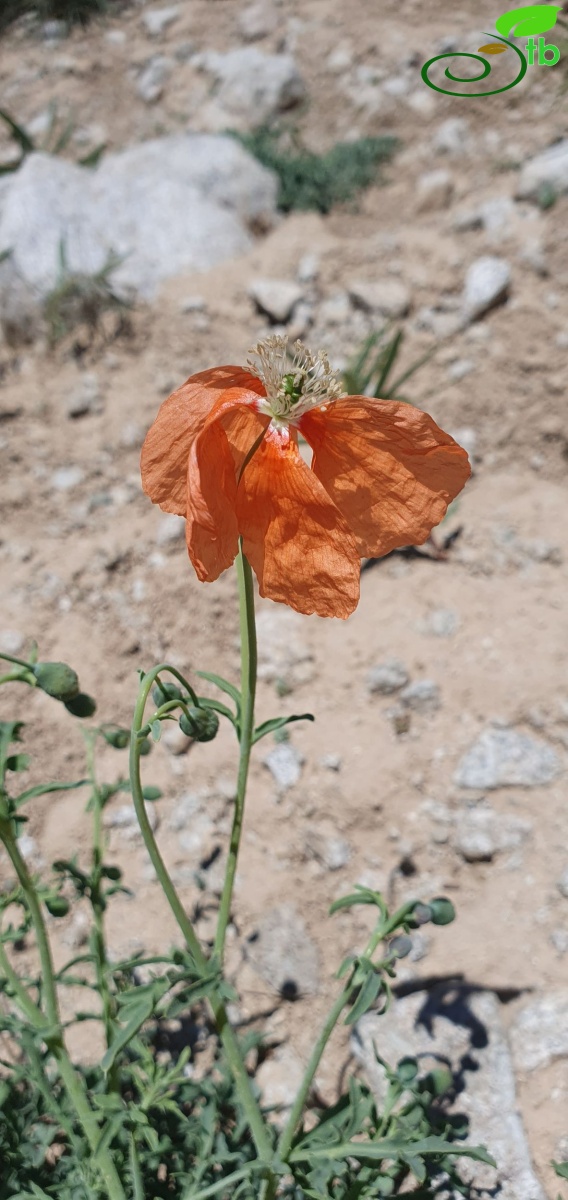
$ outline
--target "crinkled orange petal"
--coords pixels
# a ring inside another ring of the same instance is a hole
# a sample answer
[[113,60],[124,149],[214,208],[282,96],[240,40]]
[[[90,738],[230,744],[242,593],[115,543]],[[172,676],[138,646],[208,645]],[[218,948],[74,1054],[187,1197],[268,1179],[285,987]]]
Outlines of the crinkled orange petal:
[[258,395],[265,396],[265,390],[260,380],[241,367],[225,366],[207,370],[192,376],[162,404],[143,444],[141,455],[141,472],[143,489],[153,502],[159,505],[163,510],[185,516],[188,460],[191,448],[213,407],[221,400],[237,402]]
[[286,604],[301,613],[346,618],[354,611],[359,599],[360,562],[354,539],[345,520],[316,477],[301,458],[296,442],[287,433],[270,430],[245,468],[237,493],[237,518],[245,553],[257,576],[261,595]]
[[268,416],[261,416],[251,407],[222,397],[211,413],[191,447],[187,472],[186,520],[186,541],[189,555],[200,580],[211,582],[233,563],[238,548],[238,529],[236,511],[237,477],[247,453],[269,422]]
[[300,418],[299,427],[314,451],[312,469],[345,518],[356,539],[359,555],[379,557],[400,546],[423,543],[443,517],[449,504],[462,489],[471,472],[467,453],[425,413],[406,403],[375,400],[363,397],[347,397],[331,404],[325,409],[313,409]]

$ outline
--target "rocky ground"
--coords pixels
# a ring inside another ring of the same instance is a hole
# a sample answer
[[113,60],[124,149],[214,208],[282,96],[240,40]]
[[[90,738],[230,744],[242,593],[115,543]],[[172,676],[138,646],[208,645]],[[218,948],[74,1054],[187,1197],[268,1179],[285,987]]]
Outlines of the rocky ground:
[[[401,1027],[414,1037],[416,1018],[436,980],[444,1010],[463,1004],[453,1026],[487,1030],[486,1092],[479,1098],[470,1075],[464,1092],[476,1135],[492,1140],[502,1163],[503,1200],[557,1200],[550,1159],[568,1157],[568,853],[566,848],[568,528],[566,524],[568,292],[566,54],[554,72],[535,67],[515,90],[489,98],[456,100],[425,88],[420,63],[449,46],[477,48],[497,15],[486,0],[471,14],[409,0],[382,4],[380,18],[362,0],[244,5],[231,0],[181,0],[166,9],[137,4],[83,32],[21,25],[3,37],[0,71],[3,107],[51,151],[50,104],[73,131],[61,155],[28,160],[0,182],[0,248],[14,251],[0,266],[0,305],[5,340],[0,347],[2,648],[18,655],[36,638],[43,657],[70,661],[105,719],[129,723],[139,668],[166,658],[186,671],[203,668],[238,678],[236,588],[231,572],[212,586],[198,585],[186,557],[182,521],[154,510],[141,491],[137,466],[141,441],[163,397],[192,372],[216,363],[242,362],[258,337],[281,328],[329,351],[338,370],[385,315],[400,319],[406,334],[403,367],[437,344],[436,354],[408,384],[407,394],[468,447],[475,474],[443,530],[456,535],[446,556],[396,554],[363,572],[361,605],[347,624],[308,618],[260,601],[260,716],[311,710],[317,722],[293,727],[288,743],[261,742],[254,761],[229,952],[230,970],[242,995],[241,1016],[274,1009],[265,1026],[282,1045],[261,1067],[268,1099],[287,1101],[336,986],[331,973],[364,939],[368,918],[355,912],[328,918],[329,903],[359,881],[384,890],[392,901],[447,893],[459,909],[455,925],[421,933],[402,969],[401,1026],[376,1031],[382,1053],[397,1053]],[[211,746],[165,737],[146,764],[147,780],[164,790],[156,811],[160,843],[188,907],[197,899],[196,870],[214,904],[229,827],[236,754],[225,730]],[[395,134],[401,147],[377,184],[329,215],[277,213],[275,182],[219,135],[230,124],[246,130],[282,109],[297,126],[305,145],[318,151],[355,136]],[[88,348],[85,330],[50,349],[38,302],[57,281],[57,247],[64,236],[74,269],[100,270],[113,240],[134,305],[120,329],[111,313]],[[108,920],[113,954],[157,949],[175,933],[123,797],[107,811],[110,854],[123,864],[133,896],[117,898]],[[2,715],[26,719],[33,779],[71,778],[83,771],[79,725],[42,695],[2,691]],[[88,848],[88,820],[73,793],[43,799],[34,807],[23,848],[34,866]],[[320,1092],[331,1099],[351,1048],[341,1028],[319,1073]],[[53,926],[59,957],[84,939],[83,915]],[[107,150],[87,183],[76,162],[104,142]],[[113,778],[125,764],[110,748],[100,758],[99,778]],[[297,1003],[278,1003],[277,987],[293,977]],[[75,1047],[88,1057],[97,1051],[80,1026]],[[189,179],[182,150],[189,133],[194,151]],[[133,180],[145,200],[130,218]],[[7,138],[0,160],[14,153]]]

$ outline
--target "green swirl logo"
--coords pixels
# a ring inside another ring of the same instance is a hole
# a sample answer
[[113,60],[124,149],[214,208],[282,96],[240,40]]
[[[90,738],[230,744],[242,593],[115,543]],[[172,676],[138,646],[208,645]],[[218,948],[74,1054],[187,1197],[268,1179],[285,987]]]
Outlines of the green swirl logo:
[[[495,39],[479,47],[478,53],[450,51],[432,58],[422,66],[421,74],[423,81],[432,89],[445,95],[470,97],[491,96],[508,90],[519,84],[526,74],[528,67],[537,61],[540,66],[554,66],[561,56],[558,47],[546,43],[543,34],[553,28],[562,9],[560,5],[539,4],[513,9],[496,20],[497,35],[491,34],[483,35]],[[453,73],[448,65],[445,70],[445,77],[453,83],[473,85],[487,79],[492,69],[492,63],[481,55],[495,56],[505,53],[510,48],[518,59],[518,72],[513,80],[496,88],[478,91],[460,91],[440,86],[431,80],[429,73],[433,65],[448,59],[463,58],[481,64],[481,69],[477,75],[464,77]],[[525,52],[508,39],[510,35],[516,38],[527,37]]]

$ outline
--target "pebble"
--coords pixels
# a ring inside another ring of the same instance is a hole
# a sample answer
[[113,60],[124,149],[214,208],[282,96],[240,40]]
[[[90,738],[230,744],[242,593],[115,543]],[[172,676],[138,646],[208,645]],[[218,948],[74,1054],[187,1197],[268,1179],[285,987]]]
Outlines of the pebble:
[[514,1019],[510,1031],[510,1039],[515,1065],[518,1071],[529,1072],[548,1065],[557,1058],[568,1056],[568,990],[559,990],[539,997],[528,1002]]
[[0,632],[0,649],[6,653],[11,655],[18,656],[23,648],[25,643],[25,637],[18,631],[9,629],[5,629]]
[[138,77],[136,83],[136,91],[139,97],[147,104],[152,104],[159,100],[163,94],[165,85],[171,73],[173,63],[171,59],[162,55],[156,55],[149,60]]
[[454,775],[454,783],[460,787],[476,789],[491,789],[510,786],[532,787],[550,783],[561,773],[561,762],[555,751],[543,740],[509,729],[488,728],[484,730],[472,747],[461,759]]
[[411,303],[411,298],[409,290],[405,284],[398,280],[388,278],[372,282],[360,281],[351,283],[348,289],[350,297],[355,306],[367,312],[378,313],[387,317],[398,318],[405,316],[409,311]]
[[348,295],[343,291],[339,291],[334,293],[322,302],[319,309],[319,318],[322,325],[332,327],[343,324],[348,321],[351,315],[351,308]]
[[457,443],[465,449],[472,465],[479,458],[478,445],[479,441],[477,431],[470,427],[461,427],[452,431],[451,435]]
[[63,940],[71,949],[78,949],[88,943],[91,929],[91,921],[87,913],[80,909],[74,912],[72,920],[70,924],[63,934]]
[[283,791],[293,787],[299,782],[304,759],[303,755],[290,743],[284,742],[277,745],[267,754],[263,760],[264,765],[269,769],[278,788]]
[[178,19],[181,9],[178,5],[154,9],[149,9],[141,16],[141,21],[148,35],[152,37],[159,37],[165,30],[168,26]]
[[307,932],[304,921],[293,905],[283,904],[266,911],[260,920],[254,934],[247,939],[245,951],[247,959],[256,973],[275,989],[280,990],[284,984],[295,984],[299,994],[315,994],[319,989],[319,959],[317,947]]
[[560,878],[557,883],[557,887],[559,892],[564,898],[568,899],[568,864],[564,869],[562,874]]
[[174,756],[180,756],[186,753],[192,743],[192,739],[185,734],[180,728],[178,724],[168,723],[162,733],[161,740],[169,752]]
[[180,311],[184,314],[196,312],[203,312],[206,308],[206,303],[204,297],[198,294],[194,294],[186,297],[180,302]]
[[464,118],[457,117],[447,119],[440,125],[433,138],[433,146],[436,151],[457,157],[467,154],[471,147],[470,123]]
[[300,616],[294,612],[281,606],[272,605],[270,608],[260,609],[257,619],[258,660],[258,670],[259,678],[267,682],[274,683],[282,693],[292,692],[295,688],[313,680],[315,673],[315,665],[313,651],[304,639],[305,635],[305,625]]
[[473,262],[467,272],[463,297],[463,305],[465,313],[469,320],[474,320],[482,316],[497,305],[505,301],[509,295],[511,283],[511,271],[508,262],[504,259],[493,256],[482,256]]
[[342,765],[342,760],[340,754],[330,753],[323,756],[320,760],[320,765],[324,768],[336,772],[340,772]]
[[560,195],[568,192],[568,139],[564,138],[525,163],[521,171],[516,191],[516,198],[538,201],[544,189],[549,189],[554,195]]
[[279,324],[286,323],[291,316],[295,307],[301,299],[303,294],[301,286],[296,283],[284,280],[258,279],[251,284],[249,292],[259,311],[268,316],[271,321]]
[[475,370],[475,364],[472,360],[460,359],[451,364],[448,368],[448,376],[452,382],[459,382]]
[[269,1109],[274,1107],[276,1111],[271,1113],[271,1120],[278,1128],[282,1125],[297,1093],[303,1077],[304,1067],[297,1055],[289,1046],[281,1045],[262,1061],[255,1075],[255,1082],[261,1091],[263,1103]]
[[442,169],[423,173],[418,179],[416,195],[416,212],[425,213],[439,211],[448,208],[452,201],[454,190],[454,179],[449,171]]
[[298,281],[302,284],[308,284],[313,283],[319,278],[319,259],[317,255],[312,253],[308,253],[302,257],[299,263],[297,273]]
[[60,468],[53,473],[51,477],[51,485],[55,490],[62,491],[68,491],[79,485],[83,480],[85,476],[83,471],[79,466],[68,465]]
[[[142,838],[134,804],[127,804],[105,810],[104,823],[106,828],[120,829],[128,841]],[[151,829],[155,831],[159,822],[158,812],[155,806],[147,803],[146,810]]]
[[84,415],[101,412],[103,407],[101,399],[100,384],[96,373],[89,372],[84,374],[77,388],[72,391],[67,402],[66,411],[68,417],[74,419]]
[[238,29],[243,39],[249,42],[261,40],[273,33],[277,25],[277,15],[271,4],[261,2],[251,4],[242,10],[238,17]]
[[550,936],[550,941],[554,948],[561,956],[568,952],[568,930],[564,929],[555,929]]
[[313,827],[306,832],[304,843],[304,853],[306,857],[315,859],[323,865],[328,871],[336,871],[346,866],[351,859],[352,851],[348,842],[340,836],[328,835]]
[[409,684],[410,676],[405,666],[400,660],[392,658],[371,669],[367,677],[367,690],[372,694],[390,695]]
[[441,704],[440,689],[436,682],[427,679],[408,684],[400,693],[400,701],[405,707],[417,712],[434,712],[438,710]]
[[421,632],[444,638],[451,637],[456,632],[460,625],[460,619],[458,613],[449,609],[440,608],[432,611],[424,621],[420,625]]
[[55,19],[44,21],[42,28],[42,34],[46,42],[57,42],[66,38],[68,34],[68,25],[65,20]]
[[156,541],[159,546],[167,545],[176,542],[180,539],[185,536],[185,528],[186,522],[184,517],[176,514],[168,513],[160,516],[156,536]]
[[533,824],[525,818],[499,814],[487,807],[476,807],[459,814],[456,819],[453,837],[454,849],[468,862],[476,862],[491,861],[499,853],[519,849],[531,834]]

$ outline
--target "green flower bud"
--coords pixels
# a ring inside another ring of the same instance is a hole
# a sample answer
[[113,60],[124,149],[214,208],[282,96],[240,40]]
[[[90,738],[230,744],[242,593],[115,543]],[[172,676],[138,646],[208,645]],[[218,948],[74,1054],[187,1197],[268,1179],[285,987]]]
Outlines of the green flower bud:
[[128,730],[122,728],[118,727],[109,728],[101,730],[102,735],[107,743],[114,748],[119,749],[123,749],[128,746],[130,738],[130,734]]
[[101,867],[101,875],[109,880],[117,882],[121,880],[122,876],[122,870],[117,866],[110,865]]
[[218,732],[219,719],[217,714],[214,710],[192,706],[188,708],[188,716],[183,712],[179,720],[179,726],[186,735],[200,742],[207,742],[213,740]]
[[456,915],[454,906],[450,900],[444,897],[439,897],[431,901],[429,905],[432,923],[436,925],[446,925],[454,921]]
[[79,692],[79,680],[76,672],[65,663],[55,662],[39,662],[32,669],[34,675],[40,688],[49,695],[64,702],[68,701],[77,696]]
[[93,698],[86,694],[79,692],[76,696],[69,700],[64,701],[65,706],[71,714],[80,718],[86,718],[92,716],[96,710],[96,703]]
[[417,902],[412,913],[407,919],[407,923],[411,928],[415,928],[426,923],[431,922],[432,918],[430,906]]
[[397,1074],[401,1083],[407,1085],[413,1082],[416,1078],[418,1074],[418,1064],[417,1060],[411,1057],[406,1057],[399,1061],[397,1068]]
[[61,896],[57,895],[46,898],[45,903],[50,914],[54,917],[65,917],[69,911],[70,907],[68,900]]
[[402,934],[392,939],[389,945],[390,952],[395,955],[398,960],[406,957],[411,952],[413,943],[411,938],[407,935]]
[[172,700],[185,700],[186,697],[179,687],[173,683],[167,682],[160,685],[156,684],[152,689],[152,697],[157,708]]

